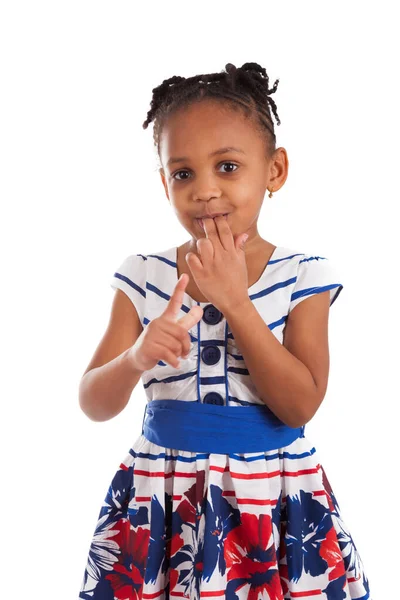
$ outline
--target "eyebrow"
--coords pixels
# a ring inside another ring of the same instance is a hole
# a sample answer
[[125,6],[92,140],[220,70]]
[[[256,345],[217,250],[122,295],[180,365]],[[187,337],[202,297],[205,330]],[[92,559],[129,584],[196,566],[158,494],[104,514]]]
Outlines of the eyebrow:
[[[234,147],[229,146],[227,147],[223,147],[217,150],[212,152],[208,155],[210,159],[213,156],[226,153],[229,152],[235,152],[245,154],[245,153],[242,149]],[[173,158],[173,157],[168,160],[167,165],[168,166],[175,163],[182,162],[190,160],[189,157],[177,157]]]

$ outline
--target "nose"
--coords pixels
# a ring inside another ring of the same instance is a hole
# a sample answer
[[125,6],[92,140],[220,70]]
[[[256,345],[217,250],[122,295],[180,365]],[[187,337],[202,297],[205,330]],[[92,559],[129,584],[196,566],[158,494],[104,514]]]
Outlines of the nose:
[[218,186],[216,180],[215,175],[209,173],[200,174],[196,176],[196,180],[194,186],[194,190],[193,194],[195,199],[198,200],[208,201],[214,198],[220,198],[221,194],[221,191]]
[[201,189],[197,188],[196,192],[193,193],[193,196],[196,201],[201,201],[207,203],[213,200],[218,200],[221,196],[221,192],[219,189],[213,188],[210,186],[207,188],[203,186]]

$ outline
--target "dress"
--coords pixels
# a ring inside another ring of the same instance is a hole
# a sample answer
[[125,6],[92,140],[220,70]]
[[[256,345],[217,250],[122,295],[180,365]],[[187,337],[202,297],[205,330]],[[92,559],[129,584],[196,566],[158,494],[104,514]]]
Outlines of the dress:
[[[355,544],[340,514],[339,506],[315,448],[305,435],[303,425],[299,436],[288,445],[263,451],[218,453],[160,446],[145,437],[143,428],[113,477],[98,517],[79,594],[79,599],[104,600],[167,599],[171,598],[247,600],[303,598],[318,600],[370,599],[369,583]],[[189,332],[192,344],[189,356],[177,370],[161,360],[142,375],[147,407],[152,400],[174,399],[187,402],[217,405],[216,410],[234,410],[228,407],[266,407],[257,393],[224,315],[208,302],[198,303],[185,293],[179,319],[196,303],[203,307],[203,317]],[[328,259],[277,246],[258,281],[248,289],[250,298],[270,329],[281,343],[288,314],[300,302],[314,294],[330,290],[331,306],[343,288],[336,270]],[[148,255],[135,254],[127,257],[112,276],[111,287],[123,290],[135,305],[143,327],[163,312],[177,282],[177,247]]]

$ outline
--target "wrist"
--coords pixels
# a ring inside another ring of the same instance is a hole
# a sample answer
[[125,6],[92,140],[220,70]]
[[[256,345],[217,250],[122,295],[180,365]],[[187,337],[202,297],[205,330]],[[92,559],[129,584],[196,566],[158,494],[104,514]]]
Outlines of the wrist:
[[228,320],[236,315],[248,314],[249,308],[253,307],[252,302],[247,294],[247,297],[240,300],[237,300],[230,304],[226,305],[222,311],[226,319]]
[[136,356],[136,349],[134,345],[132,347],[128,348],[128,349],[125,354],[125,358],[128,363],[131,370],[134,375],[138,375],[144,373],[145,370],[141,368],[140,367],[137,363]]

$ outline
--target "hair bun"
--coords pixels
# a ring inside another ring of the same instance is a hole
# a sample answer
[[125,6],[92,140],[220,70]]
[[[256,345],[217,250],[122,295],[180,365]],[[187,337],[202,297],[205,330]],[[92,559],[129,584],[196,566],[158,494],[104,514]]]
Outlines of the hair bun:
[[225,67],[226,72],[230,75],[234,74],[237,70],[236,66],[231,63],[227,63]]

